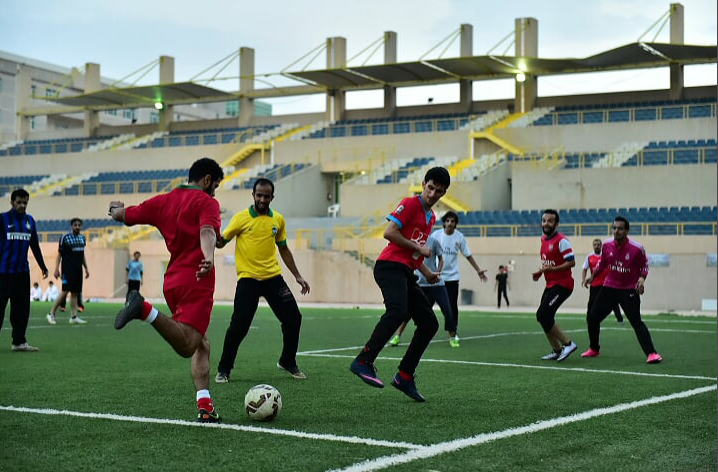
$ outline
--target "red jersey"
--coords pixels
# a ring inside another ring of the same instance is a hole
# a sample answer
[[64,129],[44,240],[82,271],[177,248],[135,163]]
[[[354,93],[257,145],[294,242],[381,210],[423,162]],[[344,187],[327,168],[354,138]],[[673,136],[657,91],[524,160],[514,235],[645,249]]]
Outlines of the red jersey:
[[[574,256],[569,242],[562,233],[557,232],[550,236],[542,235],[541,240],[541,248],[540,252],[543,265],[555,267],[560,265],[567,261],[573,260]],[[544,272],[543,274],[546,281],[546,289],[558,285],[573,291],[574,283],[570,268],[568,268],[557,272]]]
[[162,235],[171,256],[164,277],[164,291],[180,286],[207,287],[214,290],[215,278],[214,269],[198,281],[195,275],[204,256],[200,246],[200,227],[211,226],[219,239],[221,222],[218,202],[198,187],[183,184],[166,194],[155,196],[136,206],[131,206],[125,209],[125,224],[129,226],[140,224],[148,224],[156,227]]
[[591,287],[598,286],[603,286],[606,277],[608,273],[608,270],[603,270],[596,275],[595,269],[602,255],[593,253],[588,255],[584,263],[582,268],[590,270],[590,274],[594,274],[594,277],[590,284]]
[[[392,213],[385,218],[390,221],[394,222],[399,228],[402,235],[406,238],[424,247],[436,220],[434,212],[430,209],[426,210],[420,196],[404,198]],[[390,241],[376,260],[381,260],[399,262],[415,270],[421,266],[424,258],[417,252],[402,248]]]
[[604,284],[605,287],[621,289],[634,289],[640,276],[646,278],[648,274],[648,262],[645,250],[641,244],[626,238],[625,242],[622,246],[618,246],[613,238],[604,242],[602,252],[601,258],[596,270],[605,270],[607,274]]

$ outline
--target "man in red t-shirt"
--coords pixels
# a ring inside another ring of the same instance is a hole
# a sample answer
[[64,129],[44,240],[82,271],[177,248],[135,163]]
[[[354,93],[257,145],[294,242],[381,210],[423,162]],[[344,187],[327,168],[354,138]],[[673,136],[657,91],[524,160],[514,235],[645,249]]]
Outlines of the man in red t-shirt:
[[205,335],[212,310],[215,279],[214,262],[214,247],[220,232],[219,203],[212,197],[224,175],[221,167],[212,159],[202,158],[191,166],[187,185],[182,185],[168,193],[156,196],[136,206],[124,207],[124,202],[111,201],[109,213],[112,218],[127,225],[148,224],[156,227],[162,235],[171,256],[164,277],[164,297],[172,314],[171,318],[159,312],[136,291],[130,291],[125,306],[117,315],[114,325],[116,329],[121,329],[132,319],[141,319],[150,323],[180,356],[191,359],[191,375],[197,391],[198,422],[216,422],[221,419],[213,406],[208,390],[209,380],[209,344]]
[[[601,259],[602,243],[601,239],[594,239],[592,243],[593,249],[593,253],[588,255],[585,260],[582,267],[582,281],[581,285],[587,287],[586,280],[587,274],[589,270],[593,279],[590,284],[589,293],[589,298],[587,306],[587,317],[598,293],[601,289],[608,272],[607,270],[603,270],[600,274],[595,274],[595,269]],[[623,323],[623,319],[619,305],[618,303],[613,310],[615,316],[618,323]]]
[[542,263],[537,272],[532,274],[534,281],[538,281],[543,275],[547,284],[542,296],[540,305],[536,313],[537,320],[541,325],[552,348],[550,353],[540,358],[544,360],[555,360],[561,362],[577,349],[577,345],[569,339],[555,322],[555,314],[563,302],[572,294],[574,283],[571,270],[575,265],[575,260],[571,246],[567,238],[557,231],[559,216],[556,210],[548,209],[542,213],[541,223],[543,234],[541,238],[541,255]]
[[417,391],[414,380],[414,372],[423,353],[438,329],[438,321],[428,300],[418,285],[414,270],[418,269],[430,284],[439,281],[439,274],[430,271],[423,263],[424,257],[431,257],[431,250],[424,246],[435,221],[435,215],[431,208],[446,192],[450,184],[450,175],[444,167],[435,167],[426,172],[420,195],[403,199],[392,213],[387,216],[388,223],[383,236],[390,242],[378,257],[374,269],[374,278],[381,290],[386,310],[377,324],[369,340],[350,366],[350,370],[368,385],[379,388],[385,386],[377,376],[373,363],[383,348],[402,323],[414,319],[416,330],[396,373],[391,382],[393,386],[420,403],[426,399]]

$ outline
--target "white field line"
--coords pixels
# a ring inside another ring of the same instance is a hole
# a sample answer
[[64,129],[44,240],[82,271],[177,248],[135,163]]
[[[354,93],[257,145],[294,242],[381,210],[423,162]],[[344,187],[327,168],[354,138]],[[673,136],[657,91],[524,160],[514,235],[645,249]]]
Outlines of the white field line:
[[189,421],[147,417],[129,416],[113,414],[79,412],[66,410],[42,409],[8,406],[0,406],[0,411],[7,411],[51,415],[60,415],[85,418],[111,420],[116,421],[172,425],[192,427],[200,427],[278,435],[309,439],[387,447],[391,448],[418,449],[426,446],[403,442],[378,440],[353,436],[341,436],[329,434],[320,434],[297,431],[232,424],[220,423],[200,423]]
[[[545,335],[540,329],[533,331],[529,331],[509,332],[470,336],[461,337],[461,341],[492,338],[519,335]],[[348,346],[350,347],[335,348],[319,350],[304,351],[296,353],[299,355],[308,355],[325,353],[352,350],[361,350],[365,346]],[[702,333],[715,335],[717,331],[701,330],[679,330],[654,328],[650,331],[685,333]],[[621,331],[630,330],[630,325],[624,328],[620,327],[604,327],[601,331]],[[586,329],[574,329],[570,330],[563,330],[564,333],[579,333],[586,332]],[[443,339],[434,339],[430,343],[441,343],[446,342],[448,338]],[[407,344],[405,342],[399,345],[402,346]]]
[[[529,365],[506,363],[497,363],[474,361],[469,361],[438,359],[422,359],[421,362],[445,363],[453,364],[468,365],[491,367],[507,367],[546,370],[554,370],[568,372],[576,372],[597,373],[636,376],[666,378],[672,378],[690,380],[698,380],[717,381],[715,377],[696,376],[675,374],[666,374],[623,371],[592,369],[573,367],[559,367],[535,365]],[[356,356],[350,355],[344,355],[317,353],[304,353],[303,355],[314,357],[322,357],[351,359]],[[377,360],[389,360],[400,361],[402,358],[381,356]]]
[[443,442],[398,454],[378,458],[361,462],[339,469],[332,469],[326,472],[367,472],[384,469],[388,467],[434,457],[469,447],[475,446],[498,440],[532,433],[607,415],[614,414],[646,406],[688,397],[716,390],[716,385],[711,385],[663,396],[657,396],[642,400],[619,404],[609,407],[599,408],[572,415],[545,420],[530,424],[501,431],[481,434],[466,438]]

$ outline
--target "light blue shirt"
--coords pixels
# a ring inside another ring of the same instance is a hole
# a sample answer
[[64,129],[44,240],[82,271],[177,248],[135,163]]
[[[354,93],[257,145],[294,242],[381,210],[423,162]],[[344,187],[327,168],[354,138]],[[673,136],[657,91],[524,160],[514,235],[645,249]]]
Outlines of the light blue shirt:
[[[434,236],[434,234],[430,235],[425,244],[425,246],[431,250],[431,256],[425,258],[423,262],[431,272],[438,272],[438,256],[442,256],[443,252],[441,245],[438,240]],[[416,269],[415,274],[420,278],[417,282],[419,286],[443,286],[444,282],[442,278],[437,284],[430,284],[420,272]]]
[[127,264],[126,269],[128,273],[128,280],[135,281],[142,281],[143,266],[141,262],[139,261],[130,260]]

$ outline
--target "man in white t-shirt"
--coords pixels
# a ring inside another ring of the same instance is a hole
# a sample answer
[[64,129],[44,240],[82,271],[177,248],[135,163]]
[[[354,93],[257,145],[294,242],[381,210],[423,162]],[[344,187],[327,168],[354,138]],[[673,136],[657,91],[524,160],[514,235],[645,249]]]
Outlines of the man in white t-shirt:
[[59,292],[57,288],[52,281],[49,281],[49,285],[48,287],[43,294],[42,299],[42,301],[47,301],[54,302],[57,298],[59,294]]
[[37,282],[35,282],[31,288],[30,293],[30,301],[41,301],[42,291]]
[[[489,280],[485,274],[486,270],[481,270],[472,255],[470,250],[467,245],[464,235],[456,229],[459,221],[457,214],[449,210],[442,218],[443,231],[437,231],[431,234],[439,241],[443,251],[443,267],[441,273],[441,278],[445,284],[455,321],[458,327],[458,306],[459,284],[460,275],[458,265],[458,255],[462,254],[473,267],[482,282]],[[458,335],[454,335],[454,341],[458,344]]]

